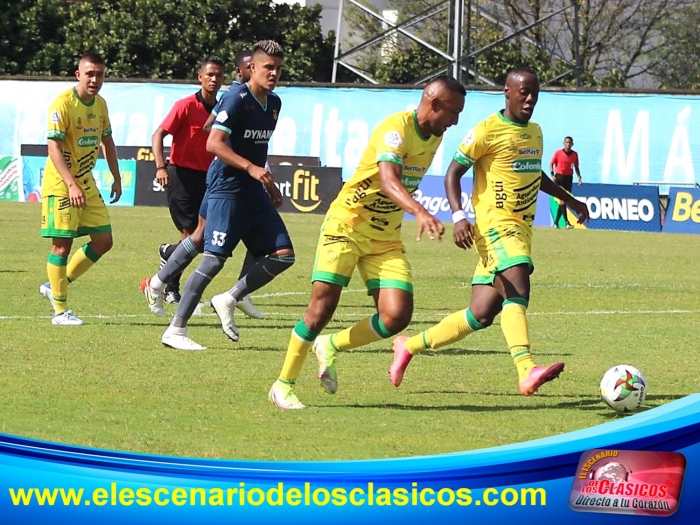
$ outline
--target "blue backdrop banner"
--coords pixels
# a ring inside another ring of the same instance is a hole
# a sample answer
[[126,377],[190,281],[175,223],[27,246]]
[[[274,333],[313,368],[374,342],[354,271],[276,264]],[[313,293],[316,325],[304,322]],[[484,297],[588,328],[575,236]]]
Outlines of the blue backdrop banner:
[[[544,164],[548,165],[552,155],[562,144],[565,136],[573,135],[585,183],[630,184],[634,182],[699,183],[700,154],[690,146],[700,143],[700,96],[545,92],[541,93],[533,119],[544,131]],[[293,87],[282,86],[277,89],[283,103],[277,128],[272,138],[270,154],[319,157],[323,166],[341,167],[344,181],[351,175],[368,141],[370,133],[380,120],[392,113],[414,108],[420,100],[420,91],[416,89]],[[138,83],[120,83],[107,81],[101,92],[108,104],[115,141],[118,146],[140,146],[151,143],[151,135],[176,100],[196,91],[197,86]],[[46,144],[46,126],[48,107],[58,93],[73,86],[75,82],[23,81],[0,81],[0,120],[5,124],[0,129],[0,156],[19,156],[20,144]],[[430,170],[430,175],[443,175],[460,140],[472,126],[504,106],[502,92],[469,91],[459,124],[449,129]]]

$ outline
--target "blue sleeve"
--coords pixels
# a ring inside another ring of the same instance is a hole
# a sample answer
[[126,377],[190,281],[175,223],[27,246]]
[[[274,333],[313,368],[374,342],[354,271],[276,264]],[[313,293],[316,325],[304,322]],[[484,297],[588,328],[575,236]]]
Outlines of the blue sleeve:
[[211,129],[218,129],[231,134],[235,124],[239,117],[243,107],[242,98],[246,94],[242,92],[231,93],[229,90],[218,103],[215,109],[215,113],[216,117]]

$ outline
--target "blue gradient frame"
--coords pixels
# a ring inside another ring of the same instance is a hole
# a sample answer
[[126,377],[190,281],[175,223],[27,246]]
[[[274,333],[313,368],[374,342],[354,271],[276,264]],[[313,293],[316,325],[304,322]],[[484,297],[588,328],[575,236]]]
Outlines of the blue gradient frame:
[[[408,523],[445,522],[537,524],[565,520],[567,525],[578,523],[620,524],[659,519],[648,517],[576,512],[569,508],[568,498],[581,454],[587,450],[598,448],[673,451],[682,453],[688,461],[678,512],[664,519],[664,523],[693,523],[700,508],[700,501],[693,495],[700,485],[700,394],[694,394],[664,406],[577,432],[495,448],[433,456],[383,460],[319,462],[285,462],[218,460],[157,456],[92,449],[39,441],[0,434],[0,513],[4,523],[125,523],[167,522],[172,523],[191,523],[196,520],[211,523],[270,523],[276,520],[303,520],[304,524],[319,523],[347,524],[367,520],[372,523],[388,520]],[[112,505],[111,489],[148,487],[153,491],[159,487],[240,488],[242,482],[246,490],[276,488],[280,482],[287,491],[296,486],[303,492],[305,483],[310,483],[311,489],[366,488],[372,482],[376,493],[373,504],[335,506],[305,505],[291,505],[175,506]],[[106,489],[106,505],[84,504],[78,507],[41,505],[13,506],[9,491],[10,487],[84,488],[87,495],[99,486]],[[381,506],[380,488],[392,490],[399,487],[438,490],[470,488],[472,500],[470,506],[427,504]],[[508,489],[510,496],[524,488],[542,488],[546,493],[546,505],[485,505],[484,490],[489,488]]]

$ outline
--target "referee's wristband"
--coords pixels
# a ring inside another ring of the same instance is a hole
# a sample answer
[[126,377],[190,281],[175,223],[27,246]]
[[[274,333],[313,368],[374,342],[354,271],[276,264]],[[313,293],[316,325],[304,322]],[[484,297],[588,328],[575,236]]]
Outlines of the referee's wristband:
[[463,220],[467,220],[467,218],[466,214],[463,210],[459,210],[452,213],[452,219],[453,223],[456,223]]

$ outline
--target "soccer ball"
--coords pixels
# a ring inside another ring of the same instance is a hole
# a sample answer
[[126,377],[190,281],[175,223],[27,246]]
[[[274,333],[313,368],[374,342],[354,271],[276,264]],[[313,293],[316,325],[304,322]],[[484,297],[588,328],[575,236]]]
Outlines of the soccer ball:
[[647,386],[645,378],[641,372],[636,368],[630,365],[616,365],[608,370],[604,375],[600,383],[600,391],[602,398],[610,407],[619,412],[632,412],[638,410],[640,406],[645,400],[647,390]]

